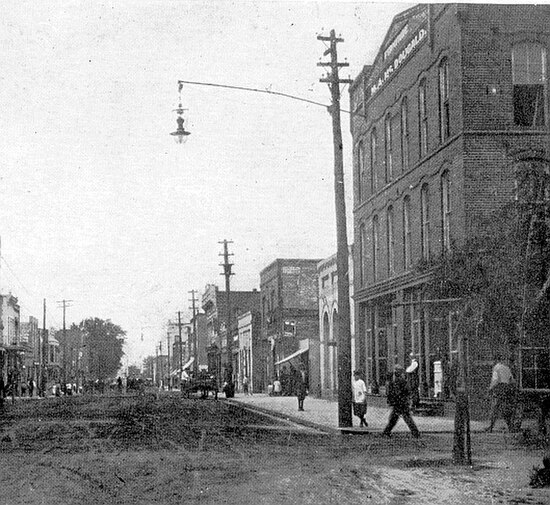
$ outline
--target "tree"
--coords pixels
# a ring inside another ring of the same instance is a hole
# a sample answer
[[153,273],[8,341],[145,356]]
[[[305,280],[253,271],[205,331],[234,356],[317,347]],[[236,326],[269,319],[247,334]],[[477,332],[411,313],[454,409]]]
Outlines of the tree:
[[81,322],[79,326],[84,335],[87,347],[88,373],[90,379],[104,381],[108,378],[114,377],[121,366],[121,360],[124,353],[122,349],[126,332],[119,326],[113,323],[109,320],[104,320],[97,318],[90,318]]

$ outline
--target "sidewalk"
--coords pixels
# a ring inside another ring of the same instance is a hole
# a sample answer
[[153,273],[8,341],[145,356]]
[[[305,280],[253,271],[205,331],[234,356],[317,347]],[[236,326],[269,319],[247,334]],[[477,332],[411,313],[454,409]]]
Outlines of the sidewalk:
[[[310,397],[306,397],[304,404],[304,412],[298,411],[296,397],[271,397],[265,394],[244,395],[239,392],[231,401],[290,420],[326,431],[333,432],[339,432],[338,423],[338,406],[337,402]],[[360,428],[358,419],[353,417],[354,429],[345,431],[378,433],[383,431],[388,419],[390,410],[379,406],[368,406],[366,418],[369,425],[368,429]],[[431,417],[413,416],[416,423],[421,433],[452,433],[454,429],[454,419],[447,417]],[[486,428],[487,423],[476,421],[471,421],[471,432],[481,432]],[[401,418],[395,427],[393,432],[409,432],[408,428]]]

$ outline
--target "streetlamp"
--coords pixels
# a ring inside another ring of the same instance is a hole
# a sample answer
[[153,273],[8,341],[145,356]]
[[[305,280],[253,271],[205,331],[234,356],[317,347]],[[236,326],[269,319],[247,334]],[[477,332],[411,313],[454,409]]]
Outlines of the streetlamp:
[[169,133],[173,137],[176,143],[182,144],[186,142],[191,132],[186,131],[184,126],[185,120],[183,116],[184,112],[188,109],[182,109],[181,97],[182,83],[180,82],[178,86],[179,96],[179,103],[178,108],[174,109],[177,114],[177,127],[176,131]]

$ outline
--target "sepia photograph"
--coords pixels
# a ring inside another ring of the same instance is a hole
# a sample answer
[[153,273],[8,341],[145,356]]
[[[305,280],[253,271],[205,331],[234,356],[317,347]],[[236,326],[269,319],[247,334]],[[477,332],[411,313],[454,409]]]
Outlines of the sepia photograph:
[[550,3],[418,3],[341,0],[42,0],[6,0],[0,4],[0,394],[0,505],[149,505],[153,504],[318,505],[544,505],[550,503],[550,118],[549,93]]

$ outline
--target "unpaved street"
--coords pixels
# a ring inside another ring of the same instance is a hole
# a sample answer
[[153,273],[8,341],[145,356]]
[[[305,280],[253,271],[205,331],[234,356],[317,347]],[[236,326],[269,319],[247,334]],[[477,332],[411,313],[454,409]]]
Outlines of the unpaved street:
[[473,468],[458,468],[450,465],[451,435],[427,435],[417,442],[404,433],[389,440],[373,435],[332,436],[292,427],[236,409],[221,401],[193,399],[183,400],[176,394],[167,394],[158,399],[153,395],[142,397],[75,397],[29,401],[6,405],[1,423],[0,446],[2,453],[1,504],[143,504],[220,503],[251,504],[328,503],[349,504],[516,503],[549,504],[550,490],[534,490],[527,487],[531,466],[540,464],[543,451],[502,435],[479,435],[474,438],[475,464]]

